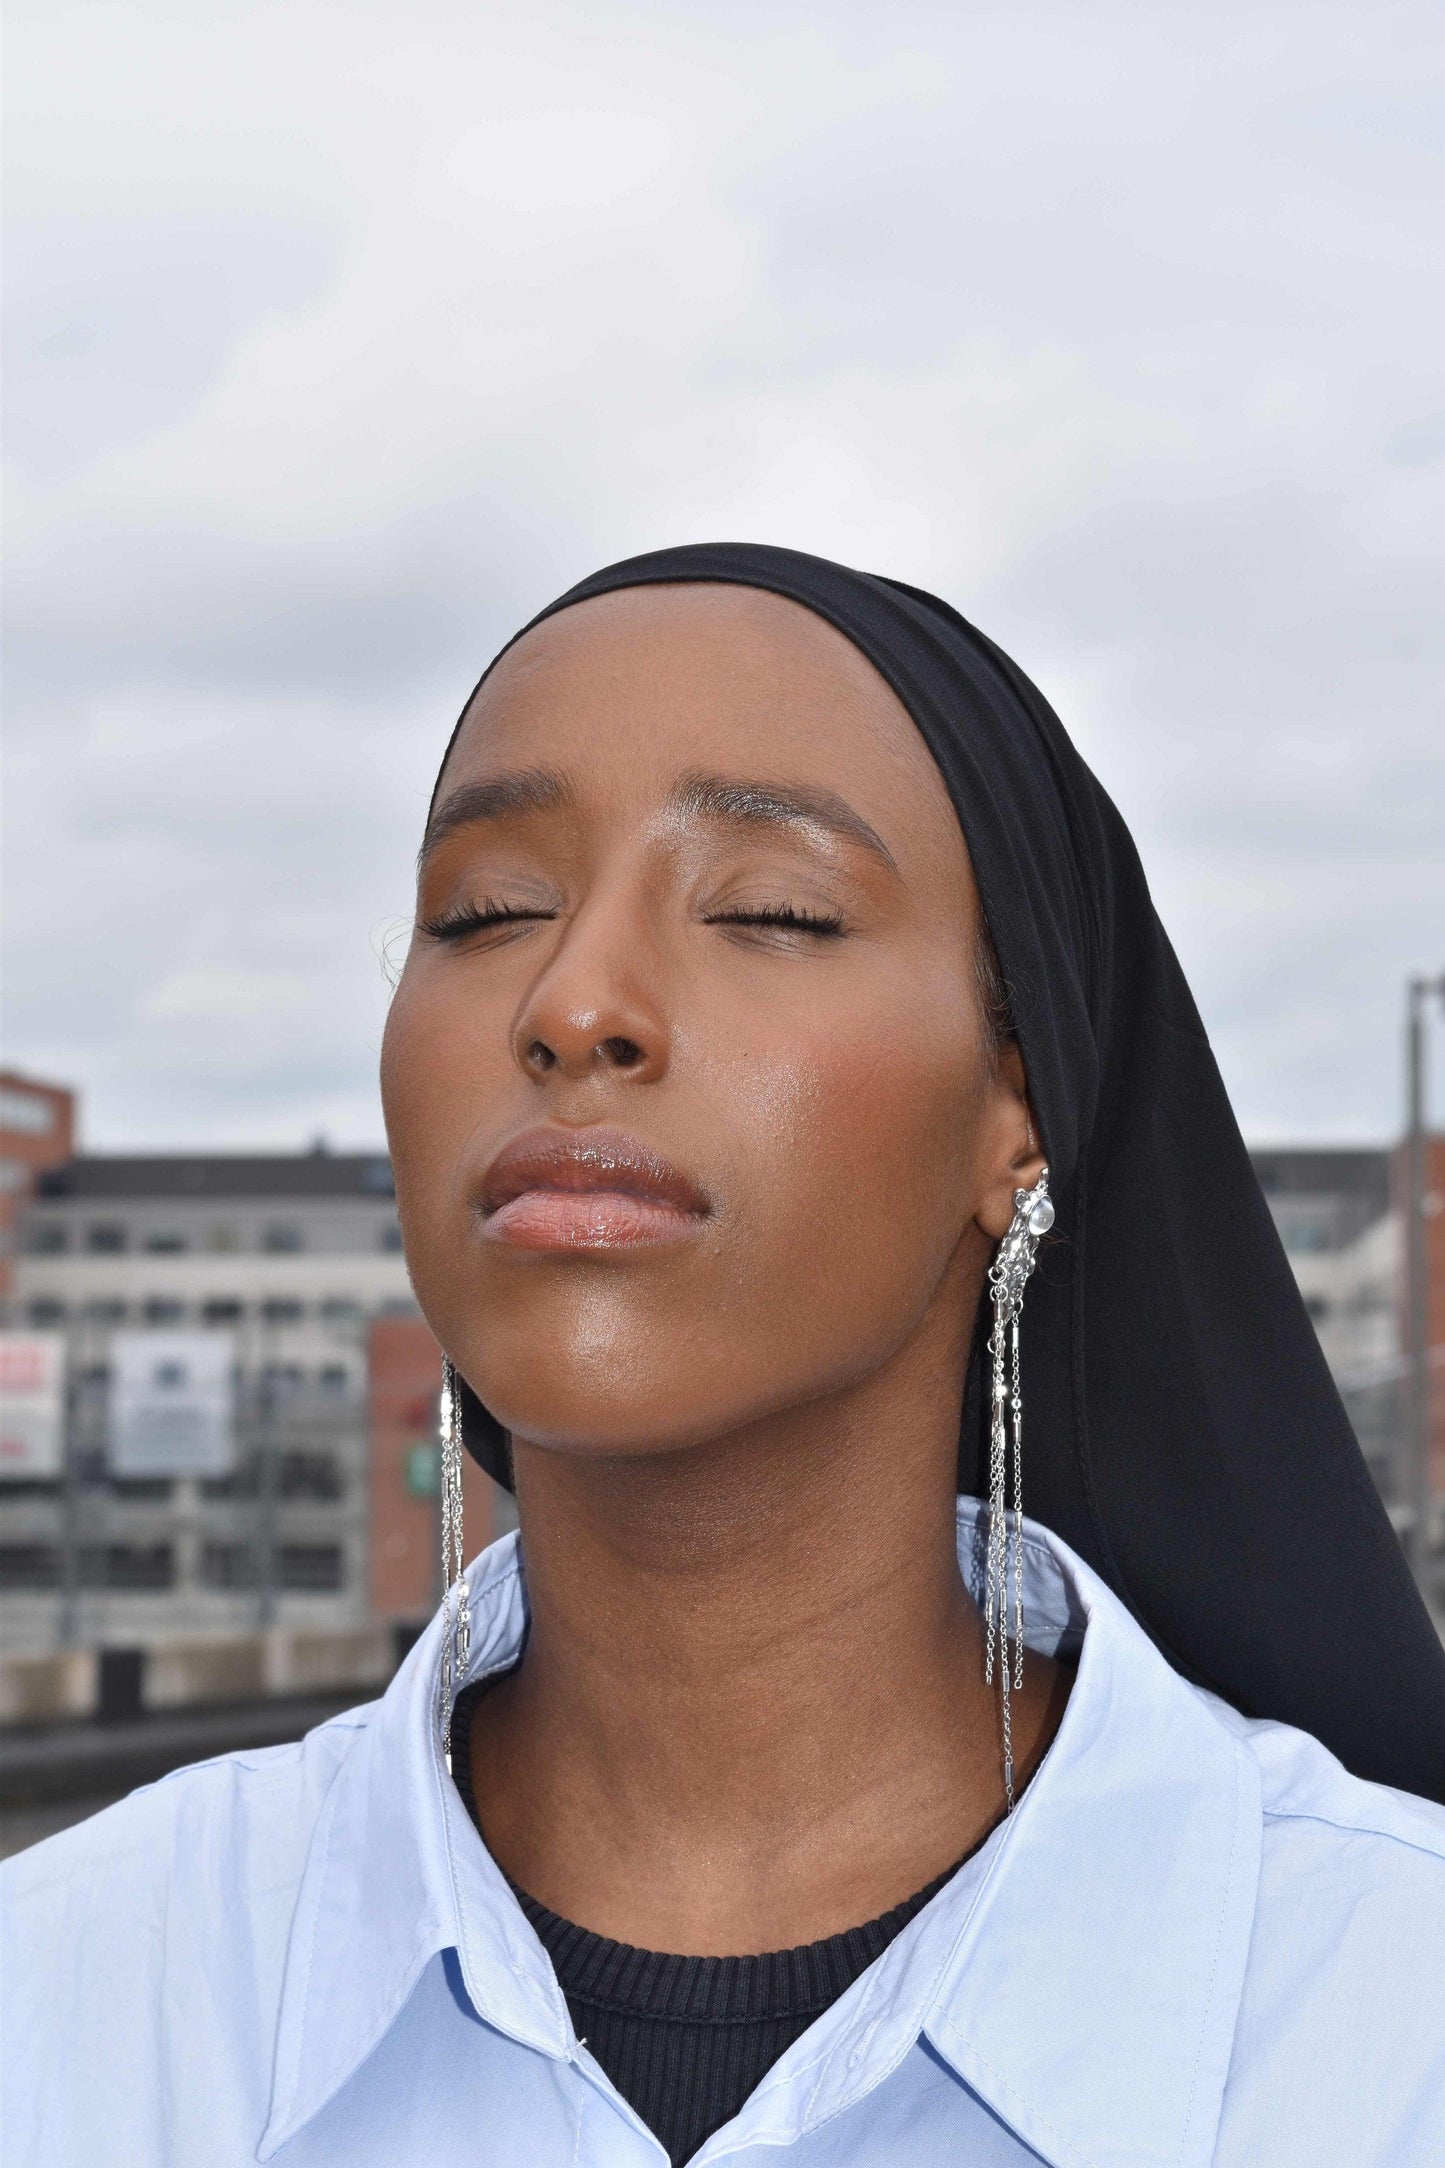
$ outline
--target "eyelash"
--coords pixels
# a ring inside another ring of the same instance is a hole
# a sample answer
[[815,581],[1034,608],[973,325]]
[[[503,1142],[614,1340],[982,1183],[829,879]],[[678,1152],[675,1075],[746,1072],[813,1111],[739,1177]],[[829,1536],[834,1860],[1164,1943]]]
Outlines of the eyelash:
[[[506,924],[548,921],[559,914],[538,910],[519,910],[485,898],[481,904],[460,906],[429,920],[418,921],[418,931],[441,942],[454,942],[480,931]],[[802,932],[826,938],[839,936],[843,929],[842,912],[814,912],[788,905],[764,905],[752,911],[714,914],[704,922],[713,925],[760,926]]]
[[806,932],[826,937],[837,936],[844,930],[842,912],[813,912],[790,905],[764,905],[752,911],[714,914],[705,922],[711,924],[775,927]]
[[554,918],[555,912],[516,909],[487,898],[479,904],[458,906],[430,920],[418,920],[418,931],[440,941],[457,941],[471,934],[505,924],[532,922]]

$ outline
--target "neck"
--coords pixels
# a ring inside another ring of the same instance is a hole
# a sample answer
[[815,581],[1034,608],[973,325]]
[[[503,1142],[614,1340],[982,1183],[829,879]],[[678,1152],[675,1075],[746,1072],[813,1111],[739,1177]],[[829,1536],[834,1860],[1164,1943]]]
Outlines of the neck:
[[[956,1382],[939,1411],[927,1390],[902,1394],[880,1373],[855,1392],[698,1445],[645,1456],[591,1457],[514,1445],[531,1623],[523,1664],[479,1704],[472,1736],[472,1779],[490,1849],[517,1883],[553,1910],[623,1942],[699,1954],[771,1949],[814,1940],[887,1911],[963,1855],[1003,1809],[996,1698],[983,1684],[980,1622],[958,1571],[955,1537]],[[1042,1751],[1053,1669],[1036,1658],[1014,1721],[1019,1738]]]

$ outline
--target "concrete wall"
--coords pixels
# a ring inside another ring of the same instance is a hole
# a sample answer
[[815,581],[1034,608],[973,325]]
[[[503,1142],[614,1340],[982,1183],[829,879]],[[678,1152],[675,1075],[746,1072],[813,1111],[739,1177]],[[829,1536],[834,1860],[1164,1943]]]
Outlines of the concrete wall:
[[[333,1691],[381,1691],[395,1667],[396,1645],[390,1626],[379,1622],[341,1630],[276,1628],[260,1633],[179,1637],[149,1645],[142,1655],[140,1705],[145,1710],[182,1709]],[[82,1719],[99,1714],[101,1651],[91,1647],[0,1657],[0,1724],[44,1724],[67,1718]]]

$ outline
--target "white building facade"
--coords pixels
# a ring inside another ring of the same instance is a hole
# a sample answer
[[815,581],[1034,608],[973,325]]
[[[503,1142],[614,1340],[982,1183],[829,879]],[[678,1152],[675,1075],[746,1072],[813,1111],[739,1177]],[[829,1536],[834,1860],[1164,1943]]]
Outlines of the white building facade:
[[[6,1327],[64,1335],[68,1374],[64,1473],[57,1479],[0,1481],[0,1633],[8,1652],[115,1646],[159,1650],[178,1639],[233,1636],[280,1628],[303,1633],[364,1626],[369,1616],[367,1325],[381,1314],[414,1314],[386,1157],[316,1151],[304,1154],[77,1158],[43,1176],[18,1225]],[[124,1476],[114,1469],[115,1335],[192,1331],[226,1334],[234,1349],[232,1466],[224,1476]]]

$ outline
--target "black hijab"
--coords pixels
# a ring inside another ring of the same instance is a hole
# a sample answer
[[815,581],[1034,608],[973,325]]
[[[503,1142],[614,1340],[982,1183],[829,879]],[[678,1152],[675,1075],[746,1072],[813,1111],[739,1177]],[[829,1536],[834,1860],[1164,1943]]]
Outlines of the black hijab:
[[[1242,1141],[1192,996],[1152,904],[1131,835],[1042,696],[1009,658],[944,603],[922,591],[798,553],[750,544],[697,545],[639,556],[593,574],[532,620],[611,590],[655,583],[727,582],[765,589],[810,608],[852,640],[903,701],[937,762],[957,810],[1000,961],[1059,1215],[1024,1304],[1022,1342],[1029,1446],[1024,1506],[1102,1574],[1176,1668],[1250,1715],[1286,1721],[1316,1735],[1355,1773],[1445,1802],[1445,1658],[1345,1416]],[[976,1360],[962,1414],[959,1488],[982,1491],[984,1426]],[[510,1481],[505,1434],[468,1391],[465,1440],[498,1480]]]

